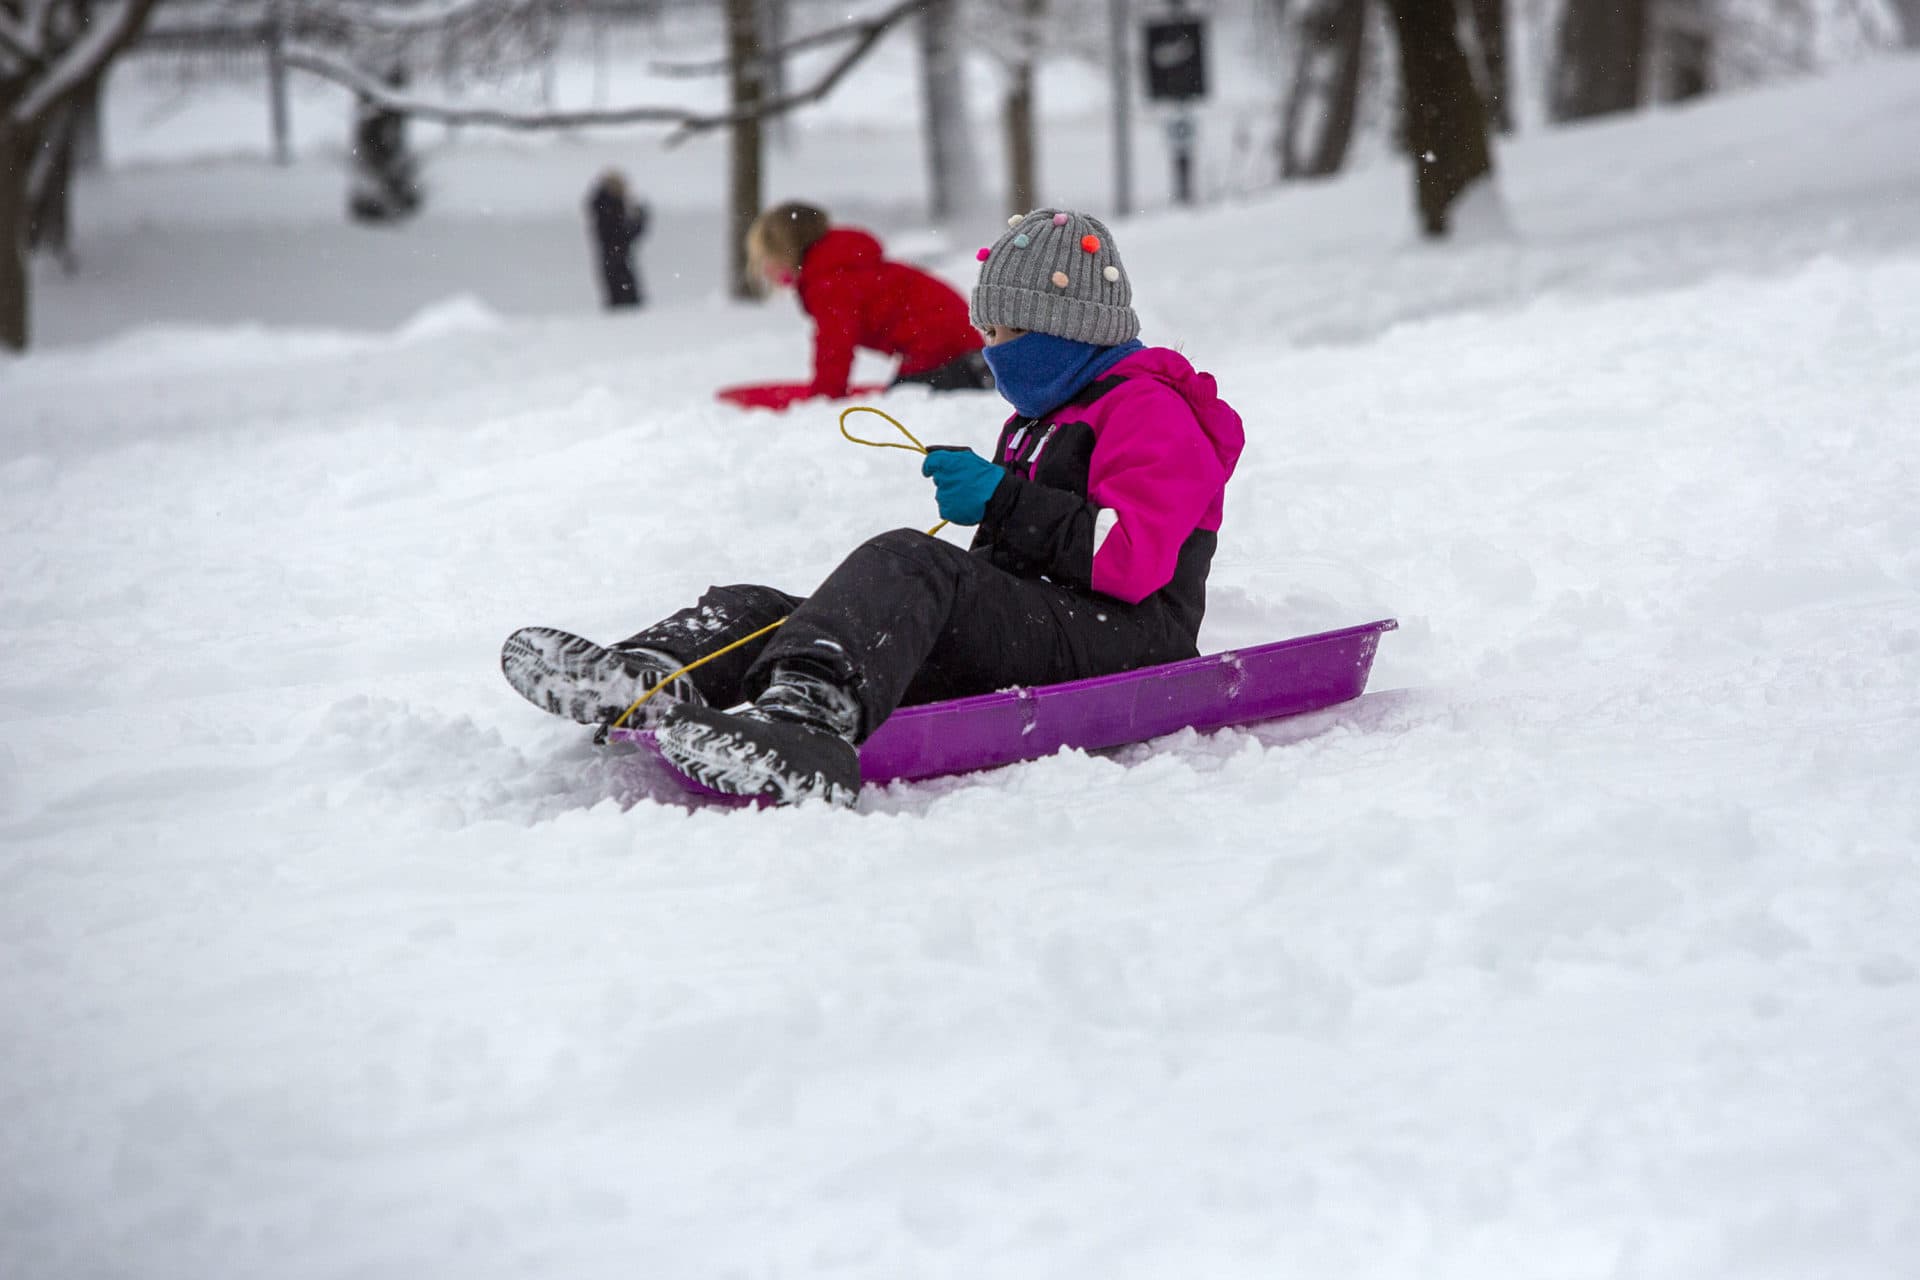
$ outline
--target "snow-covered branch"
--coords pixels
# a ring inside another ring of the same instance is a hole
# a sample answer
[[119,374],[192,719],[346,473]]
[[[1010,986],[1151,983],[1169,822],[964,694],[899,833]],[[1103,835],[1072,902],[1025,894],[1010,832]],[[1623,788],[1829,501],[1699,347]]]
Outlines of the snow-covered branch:
[[28,39],[36,49],[45,50],[48,35],[55,6],[55,0],[29,0],[22,24]]
[[0,10],[0,49],[31,66],[43,64],[46,59],[47,34],[54,0],[30,0],[18,17]]
[[[793,39],[762,53],[757,61],[770,62],[794,53],[851,38],[859,38],[869,42],[924,6],[924,0],[903,0],[892,8],[872,18],[828,28]],[[661,75],[672,77],[690,77],[714,75],[726,72],[730,65],[724,58],[702,62],[653,62],[650,69]]]
[[479,124],[502,128],[524,130],[645,123],[691,125],[707,118],[678,107],[641,106],[597,109],[517,111],[491,107],[445,103],[398,92],[360,68],[312,46],[295,43],[285,48],[285,64],[338,84],[379,106],[412,118],[450,124]]
[[386,5],[333,1],[324,6],[326,17],[344,26],[387,35],[416,35],[438,30],[474,16],[505,17],[534,6],[540,0],[452,0],[436,7],[414,6],[399,7]]
[[[907,0],[881,16],[866,23],[857,39],[825,73],[808,88],[767,100],[753,109],[687,123],[681,127],[681,135],[760,118],[772,117],[825,98],[893,25],[920,6],[917,0]],[[668,142],[678,141],[677,135]]]
[[777,116],[825,98],[891,27],[917,7],[918,0],[906,0],[879,17],[860,25],[852,45],[812,85],[736,112],[701,112],[679,107],[638,105],[625,107],[523,111],[443,102],[401,93],[359,67],[312,46],[298,43],[286,47],[285,64],[339,84],[377,105],[414,118],[449,124],[476,124],[518,130],[534,130],[636,124],[677,125],[677,132],[667,140],[670,145],[691,135],[753,120]]
[[24,29],[4,14],[0,14],[0,56],[10,57],[29,67],[39,65],[42,59],[30,42]]
[[[8,112],[7,125],[26,130],[99,71],[142,29],[156,0],[121,0],[109,21],[95,21],[75,42],[56,53],[44,72],[30,78],[19,101]],[[37,11],[29,10],[29,18],[45,27],[45,11],[51,8],[50,0]]]

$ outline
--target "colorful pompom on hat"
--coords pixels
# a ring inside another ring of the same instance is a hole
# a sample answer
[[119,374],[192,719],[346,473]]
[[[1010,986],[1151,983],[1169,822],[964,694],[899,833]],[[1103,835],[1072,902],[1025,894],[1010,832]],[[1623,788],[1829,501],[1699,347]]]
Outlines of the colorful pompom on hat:
[[1126,342],[1138,336],[1139,320],[1131,305],[1131,284],[1106,225],[1087,214],[1048,208],[1010,218],[1008,229],[991,247],[980,251],[981,271],[971,296],[970,317],[975,326],[1002,325],[1104,346]]

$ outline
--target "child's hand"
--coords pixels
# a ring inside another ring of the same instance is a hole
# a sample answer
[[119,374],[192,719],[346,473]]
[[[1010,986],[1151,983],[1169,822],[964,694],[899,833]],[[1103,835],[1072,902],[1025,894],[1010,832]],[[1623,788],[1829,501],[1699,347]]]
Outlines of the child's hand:
[[932,446],[923,461],[922,473],[932,479],[936,485],[938,508],[944,520],[961,525],[977,525],[984,516],[986,507],[1005,473],[1004,468],[987,461],[968,448],[952,446]]

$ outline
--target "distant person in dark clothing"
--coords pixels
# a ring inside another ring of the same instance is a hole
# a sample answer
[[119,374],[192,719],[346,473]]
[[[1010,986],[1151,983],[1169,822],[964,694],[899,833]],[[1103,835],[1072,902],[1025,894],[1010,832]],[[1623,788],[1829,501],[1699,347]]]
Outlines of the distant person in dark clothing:
[[646,232],[650,212],[644,203],[629,204],[625,177],[617,171],[608,170],[590,192],[588,204],[603,282],[605,305],[609,308],[641,306],[645,299],[633,262],[633,246]]
[[[349,215],[357,221],[379,223],[400,222],[417,211],[422,201],[416,161],[406,138],[406,116],[361,95],[356,99],[352,173],[349,191]],[[397,91],[405,89],[408,79],[405,65],[395,64],[384,76],[388,88]]]

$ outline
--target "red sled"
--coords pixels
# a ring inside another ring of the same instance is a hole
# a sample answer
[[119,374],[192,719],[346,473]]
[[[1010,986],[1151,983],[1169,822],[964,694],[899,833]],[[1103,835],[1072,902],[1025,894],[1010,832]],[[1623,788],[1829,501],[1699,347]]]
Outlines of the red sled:
[[[776,411],[783,411],[795,403],[816,397],[808,384],[773,383],[743,385],[720,388],[715,395],[723,402],[746,408],[761,408]],[[849,387],[846,398],[879,394],[887,389],[885,385],[863,384]]]
[[[1386,620],[1107,676],[901,708],[860,747],[862,781],[872,784],[916,780],[987,769],[1051,755],[1066,747],[1092,751],[1113,748],[1189,729],[1204,731],[1262,722],[1322,709],[1357,697],[1364,691],[1381,634],[1397,628],[1397,620]],[[652,731],[623,729],[610,732],[609,740],[636,744],[641,785],[657,799],[742,804],[755,802],[713,791],[672,768],[654,747]]]

